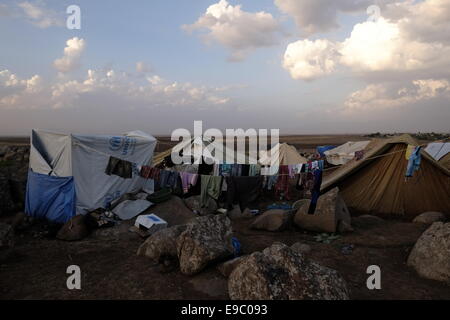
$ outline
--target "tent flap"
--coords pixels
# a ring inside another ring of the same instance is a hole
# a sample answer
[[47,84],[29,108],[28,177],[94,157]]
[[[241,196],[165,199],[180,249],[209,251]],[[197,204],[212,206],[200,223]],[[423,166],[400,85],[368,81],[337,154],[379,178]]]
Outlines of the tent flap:
[[71,219],[76,213],[75,207],[76,203],[75,188],[73,177],[57,177],[36,173],[30,170],[28,175],[25,210],[26,214],[38,218],[45,218],[53,222],[64,223]]

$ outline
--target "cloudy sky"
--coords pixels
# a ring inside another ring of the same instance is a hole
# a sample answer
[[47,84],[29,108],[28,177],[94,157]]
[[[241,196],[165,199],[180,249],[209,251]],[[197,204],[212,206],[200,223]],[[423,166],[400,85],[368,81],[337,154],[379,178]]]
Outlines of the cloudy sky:
[[[214,0],[136,0],[131,2],[119,0],[88,1],[42,0],[16,1],[3,0],[0,4],[0,135],[27,135],[33,127],[68,132],[99,133],[118,133],[138,129],[154,134],[169,134],[176,128],[193,129],[193,120],[203,120],[204,128],[280,128],[282,134],[351,133],[382,131],[450,131],[450,0]],[[67,29],[67,6],[77,4],[81,10],[81,30]]]

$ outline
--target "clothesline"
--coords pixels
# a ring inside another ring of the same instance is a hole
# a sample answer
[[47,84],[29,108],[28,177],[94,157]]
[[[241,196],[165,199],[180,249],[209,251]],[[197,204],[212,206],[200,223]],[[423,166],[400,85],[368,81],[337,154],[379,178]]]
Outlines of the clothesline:
[[[390,152],[380,155],[370,157],[363,159],[359,160],[357,160],[362,162],[384,157],[394,154],[402,152],[404,152],[407,148],[399,150]],[[346,164],[341,164],[343,165],[340,165],[328,168],[323,168],[322,171],[336,170],[337,169],[345,165]],[[279,173],[271,175],[265,175],[268,176],[292,176],[292,174],[277,174]],[[428,145],[426,144],[422,144],[420,145],[415,146],[417,147],[422,147]],[[315,161],[321,161],[319,160],[313,160],[305,164],[311,163]],[[166,170],[164,169],[159,169],[162,170]],[[213,176],[215,175],[210,175]]]
[[[292,177],[298,174],[310,171],[314,171],[318,167],[320,167],[321,171],[325,171],[334,170],[339,168],[344,165],[335,166],[328,168],[323,168],[323,163],[319,164],[321,165],[315,164],[314,167],[307,171],[291,173],[285,173],[263,174],[258,175],[265,176],[290,176]],[[407,148],[395,151],[386,153],[381,155],[374,156],[359,160],[357,161],[367,161],[375,159],[380,158],[405,151]],[[299,166],[301,165],[300,170],[302,170],[304,165],[311,165],[316,162],[323,161],[325,160],[312,160],[304,164],[290,165],[293,166]],[[168,170],[164,168],[159,168],[151,166],[144,166],[154,168],[159,170],[163,170],[173,172],[182,172],[184,171]],[[261,166],[263,170],[271,171],[271,166]],[[205,174],[201,174],[190,172],[193,174],[211,176],[216,176],[218,175]],[[143,166],[135,164],[140,172]],[[415,147],[422,147],[428,144],[422,144]],[[279,168],[283,166],[288,167],[288,165],[278,165]],[[81,146],[90,149],[89,147],[79,144]],[[102,152],[98,152],[106,155],[108,154]],[[234,165],[243,165],[241,164],[231,164]],[[214,164],[217,165],[222,165],[220,164]],[[252,164],[255,165],[260,165],[258,164]]]

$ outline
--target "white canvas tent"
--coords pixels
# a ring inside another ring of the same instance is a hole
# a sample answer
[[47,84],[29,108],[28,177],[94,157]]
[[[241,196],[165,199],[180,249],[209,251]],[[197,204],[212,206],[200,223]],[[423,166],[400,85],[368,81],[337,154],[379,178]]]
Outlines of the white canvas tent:
[[209,164],[220,164],[227,163],[231,164],[235,163],[244,164],[256,164],[258,160],[244,153],[239,153],[233,149],[229,148],[221,141],[213,145],[212,145],[210,141],[206,141],[203,137],[198,136],[190,140],[182,141],[172,148],[158,154],[153,160],[153,165],[157,165],[163,162],[164,159],[169,156],[173,157],[177,156],[183,159],[185,163],[190,163],[193,157],[194,164],[200,157]]
[[[89,210],[107,206],[110,202],[126,193],[135,191],[145,187],[146,180],[140,177],[136,166],[150,164],[157,141],[153,136],[139,131],[129,132],[122,136],[63,134],[39,130],[32,130],[30,157],[30,170],[27,188],[27,201],[26,210],[28,214],[38,216],[55,217],[55,210],[65,211],[57,214],[58,220],[68,220],[72,206],[77,214],[81,214]],[[107,175],[105,172],[110,156],[131,162],[133,166],[133,176],[130,180],[114,175]],[[44,194],[43,184],[47,190],[54,189]],[[51,188],[61,183],[64,187]]]
[[425,149],[426,152],[433,157],[436,161],[440,161],[443,157],[450,153],[450,142],[432,142],[434,143],[429,143]]
[[259,163],[264,166],[277,165],[288,165],[303,164],[308,162],[308,160],[300,155],[297,151],[295,147],[286,143],[279,143],[266,152],[262,151],[260,152],[260,156]]
[[326,157],[327,162],[334,165],[342,165],[352,160],[355,156],[355,152],[360,151],[365,149],[370,142],[371,141],[358,141],[354,142],[350,141],[333,149],[325,151],[324,153]]

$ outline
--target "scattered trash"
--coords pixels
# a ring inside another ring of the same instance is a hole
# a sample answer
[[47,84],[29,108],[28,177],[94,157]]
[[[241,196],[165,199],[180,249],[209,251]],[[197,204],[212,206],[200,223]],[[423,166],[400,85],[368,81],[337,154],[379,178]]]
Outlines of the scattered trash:
[[274,209],[291,210],[292,208],[292,206],[290,205],[285,202],[281,204],[277,204],[275,203],[273,204],[268,206],[267,209],[269,210]]
[[232,237],[231,239],[234,251],[234,256],[236,257],[240,256],[241,252],[241,245],[239,241],[236,237]]
[[348,244],[344,245],[341,249],[341,253],[345,255],[349,255],[352,254],[354,247],[354,245],[352,244]]
[[139,228],[139,229],[144,231],[150,235],[154,233],[159,230],[164,229],[167,227],[168,223],[156,215],[154,214],[147,214],[149,215],[144,215],[138,216],[135,222],[135,227]]
[[135,217],[153,205],[153,203],[146,200],[125,200],[117,205],[113,210],[113,213],[123,220],[129,220]]
[[327,244],[331,243],[331,242],[340,238],[340,236],[335,234],[322,233],[317,235],[314,238],[316,242],[319,242]]

